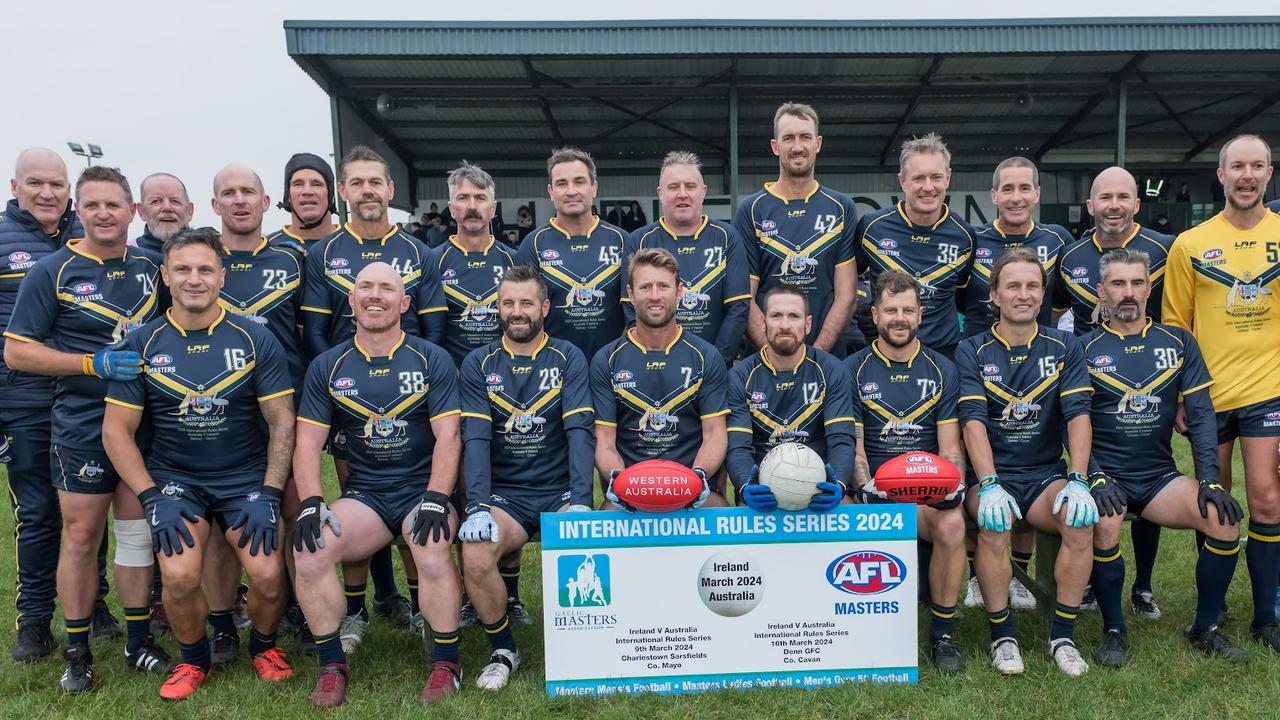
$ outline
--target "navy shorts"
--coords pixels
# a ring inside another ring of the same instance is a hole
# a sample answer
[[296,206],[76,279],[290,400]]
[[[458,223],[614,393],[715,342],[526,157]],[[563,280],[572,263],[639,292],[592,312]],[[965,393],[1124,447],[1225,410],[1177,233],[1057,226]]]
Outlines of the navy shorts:
[[1216,413],[1219,444],[1231,442],[1240,437],[1280,437],[1280,397],[1234,409]]
[[373,491],[348,487],[344,490],[342,497],[360,502],[374,511],[392,535],[393,540],[401,535],[403,522],[418,506],[425,490],[425,482],[421,487],[409,486],[399,489],[390,489]]
[[[1004,490],[1010,494],[1018,505],[1019,510],[1025,519],[1032,506],[1049,484],[1065,477],[1061,472],[1047,472],[1042,475],[1000,475],[1000,483]],[[977,496],[977,479],[970,473],[966,477],[967,490]]]
[[1171,482],[1183,474],[1176,470],[1172,470],[1158,475],[1135,479],[1116,477],[1112,478],[1125,494],[1127,499],[1126,504],[1128,512],[1141,516],[1143,511],[1156,496]]
[[50,447],[50,459],[52,482],[55,489],[82,494],[107,494],[114,493],[120,479],[102,447],[90,448],[78,448],[54,443]]
[[242,478],[220,478],[215,482],[194,482],[188,478],[153,473],[153,478],[163,494],[175,496],[178,501],[211,524],[216,522],[224,532],[233,523],[251,494],[261,492],[263,485],[262,475],[246,476]]
[[571,491],[534,492],[527,489],[492,494],[487,503],[496,508],[500,508],[520,524],[531,539],[540,531],[540,515],[544,512],[557,512],[571,501]]

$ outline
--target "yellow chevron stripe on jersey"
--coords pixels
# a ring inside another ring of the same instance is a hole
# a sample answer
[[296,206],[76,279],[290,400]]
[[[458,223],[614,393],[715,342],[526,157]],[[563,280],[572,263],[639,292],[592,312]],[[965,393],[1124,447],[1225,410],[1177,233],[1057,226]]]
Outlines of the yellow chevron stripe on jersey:
[[542,265],[542,269],[553,279],[565,284],[560,286],[571,292],[581,289],[594,289],[600,284],[620,272],[620,265],[605,265],[602,270],[598,270],[596,274],[589,276],[585,279],[579,280],[564,272],[558,267]]
[[1033,400],[1039,398],[1054,382],[1058,381],[1064,366],[1064,362],[1057,362],[1055,374],[1045,378],[1029,390],[1020,393],[1016,396],[993,382],[984,379],[983,384],[993,395],[1009,402],[1017,402],[1025,400]]
[[669,413],[677,406],[698,392],[703,382],[700,378],[670,400],[657,407],[640,398],[626,389],[618,388],[614,390],[622,399],[627,400],[637,410],[641,412],[652,412]]
[[925,400],[918,408],[899,416],[874,400],[863,400],[863,405],[887,421],[911,421],[920,417],[939,403],[941,398],[941,394],[936,394]]
[[[178,398],[183,398],[193,394],[199,396],[214,396],[232,391],[248,378],[256,366],[256,360],[249,360],[243,369],[231,371],[225,378],[205,387],[203,383],[197,383],[195,387],[190,386],[178,381],[176,375],[169,375],[153,373],[147,373],[145,378],[167,393]],[[197,389],[203,385],[205,389]]]
[[274,290],[256,301],[244,301],[250,304],[243,308],[239,307],[238,301],[220,295],[218,302],[225,309],[237,315],[260,315],[265,314],[276,307],[279,303],[287,299],[300,285],[300,279],[295,279],[286,283],[283,288]]
[[764,235],[761,231],[757,230],[755,234],[766,249],[775,251],[771,254],[777,255],[788,261],[793,257],[802,255],[808,257],[817,254],[834,240],[839,238],[844,230],[844,224],[842,220],[835,228],[802,247],[797,249],[780,242],[773,237]]
[[826,392],[824,387],[815,402],[808,405],[792,420],[784,423],[775,420],[766,415],[762,411],[752,407],[750,411],[752,416],[768,429],[777,432],[793,431],[802,425],[811,417],[822,408],[825,403]]
[[512,415],[521,414],[532,414],[541,410],[559,397],[561,388],[557,387],[547,391],[543,395],[523,409],[518,408],[513,404],[492,391],[487,392],[488,398],[500,408]]

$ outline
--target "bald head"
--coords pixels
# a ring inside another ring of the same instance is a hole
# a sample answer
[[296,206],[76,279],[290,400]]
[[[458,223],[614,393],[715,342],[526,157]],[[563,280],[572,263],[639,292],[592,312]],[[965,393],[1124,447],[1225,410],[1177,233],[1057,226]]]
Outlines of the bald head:
[[1117,246],[1123,243],[1134,230],[1134,218],[1140,206],[1135,177],[1124,168],[1112,166],[1097,175],[1093,182],[1087,207],[1095,222],[1095,238],[1105,246]]
[[1137,194],[1137,185],[1136,180],[1132,174],[1122,167],[1113,166],[1104,170],[1097,175],[1092,183],[1090,195],[1095,198],[1099,193],[1100,188],[1115,189],[1128,189],[1135,198]]
[[261,195],[265,193],[264,186],[260,177],[255,171],[244,165],[234,163],[225,166],[216,173],[213,183],[213,191],[215,196],[219,195],[224,187],[234,184],[252,184]]
[[214,196],[212,200],[213,211],[221,217],[223,241],[231,248],[244,243],[255,245],[261,240],[263,217],[269,205],[269,198],[266,194],[261,180],[257,173],[244,165],[230,164],[219,170],[214,179]]
[[359,330],[369,333],[381,333],[398,329],[401,316],[408,308],[411,299],[405,294],[403,278],[392,266],[384,262],[373,262],[359,272],[349,296],[349,301]]
[[44,172],[59,172],[65,181],[67,177],[67,169],[65,163],[59,154],[50,149],[42,147],[35,147],[24,150],[19,154],[15,163],[14,178],[20,178],[29,173],[37,171]]
[[46,232],[52,234],[58,231],[60,222],[68,207],[70,189],[65,162],[57,153],[47,148],[37,147],[25,150],[18,155],[11,184],[11,192],[21,209],[31,214]]

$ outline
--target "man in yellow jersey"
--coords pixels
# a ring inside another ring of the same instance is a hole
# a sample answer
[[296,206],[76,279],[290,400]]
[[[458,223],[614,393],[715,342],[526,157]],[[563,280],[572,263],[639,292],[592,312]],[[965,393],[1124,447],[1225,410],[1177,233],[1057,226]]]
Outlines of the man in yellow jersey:
[[[1280,629],[1277,625],[1275,606],[1280,560],[1280,442],[1280,374],[1280,306],[1280,218],[1263,207],[1262,199],[1273,172],[1270,146],[1257,135],[1239,135],[1221,147],[1217,175],[1225,190],[1227,205],[1221,213],[1178,237],[1170,253],[1163,306],[1163,321],[1194,332],[1215,382],[1210,394],[1217,414],[1220,466],[1230,468],[1234,440],[1239,437],[1244,465],[1249,518],[1246,560],[1252,584],[1254,610],[1251,635],[1273,650],[1280,653]],[[1179,430],[1185,430],[1185,419],[1179,413]],[[1230,480],[1224,469],[1223,485]]]

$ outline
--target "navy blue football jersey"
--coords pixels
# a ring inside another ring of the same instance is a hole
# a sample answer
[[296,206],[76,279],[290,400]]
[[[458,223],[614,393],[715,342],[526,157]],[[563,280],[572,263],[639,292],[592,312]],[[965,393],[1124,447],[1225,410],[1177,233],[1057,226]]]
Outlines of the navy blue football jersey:
[[1079,341],[1069,333],[1041,326],[1028,345],[1012,346],[993,328],[963,340],[957,350],[955,360],[961,383],[959,410],[961,422],[984,421],[999,475],[1038,481],[1066,471],[1062,457],[1067,422],[1088,412],[1092,390]]
[[[269,243],[273,245],[282,245],[284,240],[289,240],[301,246],[303,255],[305,255],[323,240],[328,238],[310,239],[305,239],[300,236],[293,230],[291,226],[287,225],[278,230],[267,235],[266,238]],[[331,234],[341,228],[334,224],[328,232]]]
[[354,337],[323,353],[308,367],[298,411],[299,421],[326,428],[336,427],[345,433],[349,455],[350,477],[347,488],[373,492],[425,488],[430,479],[436,439],[430,422],[460,412],[456,370],[446,352],[434,343],[405,334],[386,356],[369,356]]
[[763,189],[745,198],[740,204],[734,219],[734,226],[743,240],[751,279],[758,281],[756,299],[758,304],[770,288],[783,283],[797,285],[807,292],[813,323],[807,341],[811,345],[818,336],[834,301],[836,269],[855,263],[855,232],[858,220],[852,198],[818,183],[807,197],[788,200],[772,192],[773,183],[766,183]]
[[265,329],[223,310],[207,329],[185,330],[178,326],[170,314],[150,322],[127,337],[123,347],[140,353],[148,366],[141,380],[108,383],[106,402],[143,411],[153,430],[152,448],[145,458],[148,471],[158,483],[174,480],[212,484],[242,485],[247,479],[260,481],[266,469],[268,438],[259,403],[294,392],[287,359],[276,339]]
[[881,273],[888,270],[901,271],[916,278],[920,286],[920,297],[923,310],[919,332],[920,341],[931,348],[949,348],[961,340],[957,298],[958,291],[967,285],[974,245],[974,232],[944,204],[941,217],[931,226],[916,225],[909,220],[901,202],[894,207],[884,208],[862,218],[857,229],[859,266],[864,267],[872,289]]
[[1060,226],[1034,223],[1027,233],[1020,235],[1009,235],[1000,229],[998,220],[974,230],[974,257],[968,283],[964,291],[964,328],[966,337],[979,334],[995,323],[994,308],[990,301],[990,283],[992,266],[1006,250],[1015,247],[1027,247],[1035,252],[1047,276],[1043,303],[1037,319],[1041,325],[1052,325],[1054,289],[1057,281],[1057,265],[1060,252],[1072,236]]
[[496,341],[501,335],[497,305],[497,287],[505,271],[514,264],[511,250],[491,237],[485,249],[479,252],[468,252],[456,242],[455,236],[451,236],[448,242],[429,251],[425,281],[431,286],[430,308],[448,307],[442,344],[457,366],[473,350]]
[[552,220],[525,237],[516,253],[515,264],[538,267],[548,284],[551,311],[544,324],[547,334],[570,342],[580,349],[586,358],[592,358],[597,350],[619,337],[624,327],[624,318],[620,300],[622,290],[621,261],[626,232],[597,218],[586,236],[573,236]]
[[[1097,287],[1101,280],[1098,261],[1110,249],[1101,247],[1094,238],[1095,229],[1090,229],[1077,241],[1066,246],[1060,256],[1053,304],[1056,310],[1072,310],[1075,334],[1080,337],[1094,330],[1105,317],[1105,311],[1098,300]],[[1151,294],[1147,303],[1147,315],[1159,322],[1163,295],[1163,284],[1168,254],[1174,240],[1173,236],[1158,233],[1135,223],[1132,232],[1120,247],[1146,252],[1150,258],[1150,274]]]
[[795,370],[779,370],[771,363],[767,346],[739,363],[729,372],[729,451],[731,458],[744,451],[751,462],[729,462],[731,479],[738,488],[748,481],[750,466],[759,464],[767,452],[779,443],[798,442],[810,447],[831,466],[839,479],[847,483],[852,474],[854,443],[854,421],[849,375],[842,362],[833,355],[807,345]]
[[634,323],[635,314],[628,292],[629,259],[638,250],[657,247],[667,250],[679,261],[681,282],[684,292],[677,310],[677,321],[688,331],[715,345],[725,359],[736,357],[746,326],[750,293],[749,271],[742,241],[736,230],[726,224],[704,217],[701,226],[690,236],[677,236],[662,219],[632,233],[624,243],[622,271],[622,301],[627,323]]
[[[568,430],[576,428],[591,432],[594,418],[587,365],[579,349],[566,341],[545,337],[530,356],[513,354],[502,339],[471,352],[462,363],[460,375],[464,442],[479,438],[490,444],[490,477],[484,480],[492,493],[523,489],[570,488],[571,470]],[[591,505],[591,476],[588,470],[583,478],[576,478],[580,494],[574,502]],[[468,493],[475,488],[468,477]]]
[[[665,459],[691,466],[701,446],[703,420],[729,413],[726,396],[726,369],[722,358],[712,345],[681,328],[669,346],[660,350],[647,350],[636,340],[633,328],[597,352],[591,363],[590,380],[596,423],[616,427],[616,447],[625,465],[653,458]],[[717,468],[705,468],[713,473]]]
[[864,450],[872,476],[883,463],[904,453],[915,451],[939,453],[938,426],[958,421],[959,380],[954,364],[944,356],[918,343],[914,355],[906,362],[895,361],[880,353],[877,340],[847,359],[853,390],[853,411],[858,428],[862,428]]
[[1178,470],[1172,455],[1171,441],[1178,404],[1184,396],[1208,388],[1213,382],[1194,337],[1184,329],[1148,321],[1144,331],[1125,337],[1116,332],[1106,322],[1081,339],[1093,389],[1091,413],[1093,439],[1091,457],[1106,472],[1127,479],[1158,476]]
[[300,385],[306,365],[302,358],[298,332],[304,262],[303,255],[297,250],[277,245],[271,245],[265,237],[261,244],[251,251],[232,250],[224,248],[223,265],[225,272],[225,281],[220,293],[219,302],[227,310],[267,329],[281,346],[289,362],[291,375],[296,386]]
[[[5,337],[48,345],[63,353],[92,354],[121,341],[125,336],[158,316],[168,306],[169,296],[160,276],[160,259],[151,252],[129,247],[120,259],[100,259],[80,249],[80,243],[74,241],[44,258],[26,272]],[[87,374],[56,377],[52,422],[52,442],[83,447],[99,445],[107,382]]]

